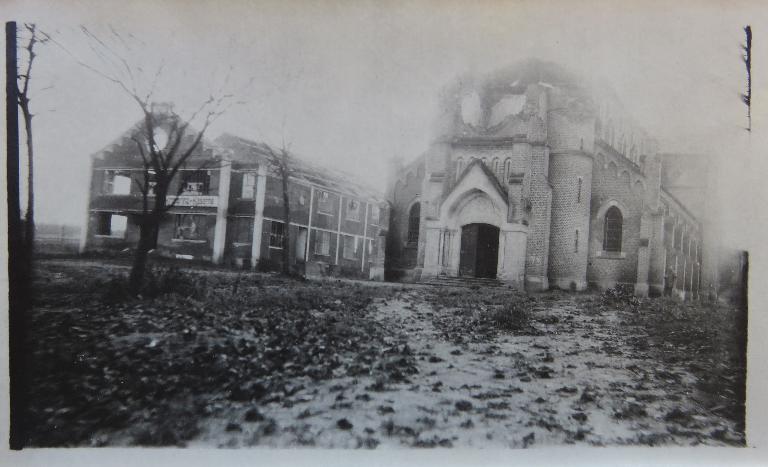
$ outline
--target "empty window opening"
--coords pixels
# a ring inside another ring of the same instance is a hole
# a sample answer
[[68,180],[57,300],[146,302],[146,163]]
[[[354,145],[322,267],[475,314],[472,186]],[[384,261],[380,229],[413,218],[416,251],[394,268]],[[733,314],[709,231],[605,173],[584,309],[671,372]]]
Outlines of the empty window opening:
[[347,236],[343,236],[343,259],[355,259],[357,255],[359,242],[357,237]]
[[200,240],[204,239],[204,234],[205,216],[190,214],[177,214],[175,217],[174,239],[179,240]]
[[269,246],[273,248],[277,248],[281,249],[284,247],[285,237],[285,227],[283,223],[275,222],[271,222],[271,227],[269,241]]
[[359,221],[360,217],[360,202],[351,198],[347,203],[346,220]]
[[231,219],[232,231],[232,243],[242,243],[246,244],[252,242],[253,228],[253,218],[247,217],[235,217]]
[[333,208],[329,193],[326,191],[318,191],[318,213],[331,214],[333,213]]
[[211,173],[210,171],[197,170],[192,172],[191,170],[182,172],[182,195],[190,195],[197,196],[209,194]]
[[120,238],[124,238],[127,228],[127,216],[109,213],[100,213],[98,218],[97,235],[108,236]]
[[376,225],[379,223],[380,219],[380,210],[378,206],[379,205],[372,204],[371,207],[371,223]]
[[125,171],[107,170],[105,174],[103,190],[104,194],[126,195],[130,194],[132,180],[129,172]]
[[256,174],[251,172],[247,172],[243,174],[243,180],[241,194],[241,198],[246,199],[254,199],[256,191]]
[[315,246],[314,251],[316,255],[329,256],[330,252],[330,232],[324,231],[315,231]]

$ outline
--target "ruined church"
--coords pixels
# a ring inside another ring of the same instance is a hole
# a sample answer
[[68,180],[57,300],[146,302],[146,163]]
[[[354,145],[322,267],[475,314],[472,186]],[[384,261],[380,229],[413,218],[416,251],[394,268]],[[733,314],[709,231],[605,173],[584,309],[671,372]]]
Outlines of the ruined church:
[[[443,277],[492,278],[520,289],[535,291],[557,288],[580,291],[591,285],[604,288],[622,284],[630,285],[638,295],[676,294],[684,298],[697,296],[705,285],[707,267],[704,252],[706,205],[687,187],[674,186],[679,165],[677,156],[660,152],[658,143],[626,115],[615,93],[588,84],[556,65],[530,59],[490,75],[462,78],[444,93],[434,139],[427,151],[408,164],[393,161],[387,193],[392,215],[387,248],[387,269],[390,277],[423,282]],[[697,206],[686,206],[680,198],[690,196]],[[695,160],[699,167],[706,167],[704,157]],[[704,194],[707,187],[695,186]]]

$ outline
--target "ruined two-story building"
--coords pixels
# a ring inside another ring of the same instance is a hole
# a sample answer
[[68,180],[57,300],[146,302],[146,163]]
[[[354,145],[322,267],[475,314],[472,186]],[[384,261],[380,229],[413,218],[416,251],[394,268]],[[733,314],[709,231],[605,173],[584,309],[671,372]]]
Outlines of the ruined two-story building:
[[[162,220],[157,236],[155,254],[170,257],[205,261],[242,268],[280,269],[287,238],[291,242],[289,250],[291,266],[315,275],[335,274],[376,279],[382,279],[388,221],[388,204],[374,192],[355,182],[352,176],[317,165],[293,155],[289,159],[292,172],[289,182],[290,223],[287,227],[283,221],[283,198],[281,180],[271,168],[264,144],[225,134],[211,142],[203,139],[188,161],[176,176],[169,190],[168,203],[176,202]],[[143,210],[140,186],[144,176],[142,160],[134,139],[140,130],[138,124],[112,144],[92,156],[87,223],[81,242],[81,251],[134,249],[139,237],[137,217]],[[150,186],[150,204],[154,195]],[[194,133],[186,137],[193,141]]]

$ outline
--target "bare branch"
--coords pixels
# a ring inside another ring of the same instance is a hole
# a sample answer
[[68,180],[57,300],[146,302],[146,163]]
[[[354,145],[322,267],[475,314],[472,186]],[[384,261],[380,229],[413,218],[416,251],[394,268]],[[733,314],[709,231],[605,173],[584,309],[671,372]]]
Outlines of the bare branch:
[[156,158],[149,157],[144,150],[144,146],[141,141],[134,137],[130,138],[136,143],[139,150],[139,153],[142,159],[143,165],[146,171],[153,169],[157,172],[160,168],[157,162]]
[[157,70],[151,84],[148,92],[144,100],[148,102],[150,101],[155,91],[157,83],[164,69],[165,64],[165,60],[162,60],[160,65]]
[[36,31],[36,25],[32,24],[25,24],[25,28],[29,31],[31,35],[26,47],[25,46],[28,56],[26,72],[17,76],[21,78],[23,83],[22,88],[18,92],[20,101],[28,103],[29,101],[28,93],[32,67],[36,55],[34,51],[35,42],[38,42]]
[[[111,55],[121,64],[130,80],[131,84],[131,88],[134,94],[138,94],[136,83],[136,78],[131,67],[125,58],[114,51],[111,47],[101,40],[89,30],[85,26],[81,25],[81,30],[90,38],[95,41],[107,52]],[[115,35],[118,34],[113,30],[112,30]]]
[[147,192],[148,183],[146,183],[147,181],[145,176],[145,182],[143,183],[139,180],[136,178],[132,178],[132,180],[137,186],[142,194],[142,195],[146,196]]
[[[184,139],[188,125],[186,122],[180,125],[179,124],[180,119],[178,117],[174,116],[171,123],[171,128],[169,134],[169,140],[166,146],[166,152],[168,155],[168,159],[163,158],[163,163],[166,168],[171,164],[173,158],[177,153]],[[171,142],[171,137],[173,138],[172,143]]]

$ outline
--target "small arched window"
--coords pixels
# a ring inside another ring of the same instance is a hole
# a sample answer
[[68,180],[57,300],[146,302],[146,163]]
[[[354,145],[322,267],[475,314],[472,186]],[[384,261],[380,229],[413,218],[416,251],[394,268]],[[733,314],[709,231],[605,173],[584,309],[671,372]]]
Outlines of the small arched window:
[[493,172],[498,175],[499,171],[499,160],[498,158],[494,158],[493,163]]
[[462,172],[464,167],[464,162],[462,158],[459,158],[457,161],[456,168],[457,166],[456,178],[458,179]]
[[504,176],[505,180],[508,180],[511,174],[511,161],[510,159],[506,159],[504,165]]
[[620,211],[616,206],[611,206],[605,214],[604,229],[603,250],[607,252],[620,252],[622,245],[622,235],[623,217]]
[[417,243],[419,238],[420,216],[420,203],[417,202],[413,204],[409,212],[408,231],[407,239],[408,243]]
[[579,177],[577,183],[577,203],[581,203],[581,198],[583,181],[582,177]]
[[575,232],[575,233],[574,252],[577,253],[579,252],[579,232],[578,228]]

